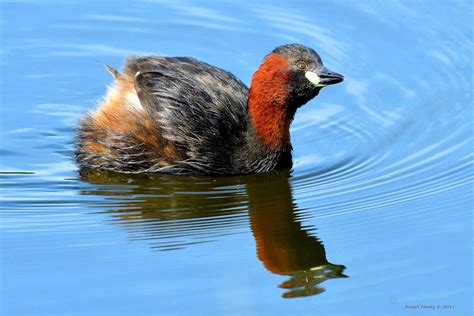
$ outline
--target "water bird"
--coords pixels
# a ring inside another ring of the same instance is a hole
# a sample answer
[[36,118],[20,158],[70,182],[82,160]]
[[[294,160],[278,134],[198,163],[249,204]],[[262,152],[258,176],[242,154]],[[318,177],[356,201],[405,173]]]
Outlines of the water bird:
[[232,175],[264,172],[292,167],[292,146],[290,140],[290,125],[297,109],[315,97],[323,87],[343,81],[344,77],[325,68],[320,57],[312,48],[297,44],[278,46],[267,56],[252,77],[250,89],[234,75],[227,71],[190,57],[134,56],[127,59],[122,73],[108,66],[109,71],[115,78],[114,84],[110,87],[103,103],[94,111],[84,116],[78,127],[76,159],[82,168],[97,168],[129,173],[160,172],[164,173],[198,175]]

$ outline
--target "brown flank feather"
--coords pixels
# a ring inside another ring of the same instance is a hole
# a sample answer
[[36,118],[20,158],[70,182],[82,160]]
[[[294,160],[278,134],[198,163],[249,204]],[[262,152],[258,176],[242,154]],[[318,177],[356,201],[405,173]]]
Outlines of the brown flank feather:
[[[121,146],[110,135],[127,135],[129,144],[134,145],[140,148],[140,152],[146,155],[146,159],[150,162],[156,161],[160,166],[164,166],[168,165],[167,160],[174,161],[182,159],[182,156],[172,142],[160,137],[159,127],[152,120],[149,114],[145,109],[135,108],[127,104],[127,96],[136,95],[134,84],[134,78],[128,74],[123,76],[117,71],[111,67],[107,67],[108,69],[116,79],[115,85],[107,96],[105,101],[96,111],[91,114],[91,127],[95,134],[85,138],[82,145],[85,151],[96,153],[98,157],[102,156],[115,157],[117,154],[112,148]],[[99,135],[96,132],[101,131]]]

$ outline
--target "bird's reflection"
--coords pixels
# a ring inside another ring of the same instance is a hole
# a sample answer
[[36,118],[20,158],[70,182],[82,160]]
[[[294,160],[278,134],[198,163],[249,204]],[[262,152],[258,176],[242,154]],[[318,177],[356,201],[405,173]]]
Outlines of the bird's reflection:
[[294,201],[289,183],[290,173],[286,171],[252,176],[210,179],[157,175],[127,175],[95,170],[81,170],[81,179],[94,185],[81,192],[85,194],[107,196],[106,203],[98,206],[128,229],[132,238],[149,240],[152,249],[163,250],[173,250],[187,247],[193,244],[213,241],[227,235],[240,232],[247,225],[248,217],[256,243],[258,257],[268,271],[276,274],[289,276],[288,280],[279,285],[287,291],[282,296],[288,298],[315,295],[325,291],[319,284],[327,279],[346,277],[343,273],[345,266],[328,263],[324,246],[321,241],[307,230],[303,228],[299,216],[302,212]]
[[277,274],[290,276],[289,280],[279,286],[289,290],[282,295],[286,298],[315,295],[325,290],[317,285],[330,278],[345,277],[343,273],[345,266],[332,264],[327,261],[325,249],[321,241],[306,230],[302,228],[301,223],[298,219],[299,210],[292,197],[287,175],[278,177],[264,185],[264,190],[261,186],[262,182],[248,182],[247,187],[249,202],[249,211],[251,227],[256,241],[258,257],[269,271]]

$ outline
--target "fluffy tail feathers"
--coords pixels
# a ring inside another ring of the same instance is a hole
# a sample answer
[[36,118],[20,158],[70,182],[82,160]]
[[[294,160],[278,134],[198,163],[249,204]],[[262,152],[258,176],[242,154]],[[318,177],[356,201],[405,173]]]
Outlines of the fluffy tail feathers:
[[118,80],[118,81],[122,79],[122,74],[120,72],[109,65],[106,64],[105,66],[110,74],[117,80]]

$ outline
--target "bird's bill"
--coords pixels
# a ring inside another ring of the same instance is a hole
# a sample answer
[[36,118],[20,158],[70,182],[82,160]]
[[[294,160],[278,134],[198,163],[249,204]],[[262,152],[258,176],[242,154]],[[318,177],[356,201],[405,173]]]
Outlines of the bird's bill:
[[315,71],[307,71],[305,72],[305,76],[311,83],[317,87],[323,87],[327,85],[336,84],[341,82],[344,80],[344,76],[341,75],[337,73],[333,72],[326,68],[322,68],[322,69]]

